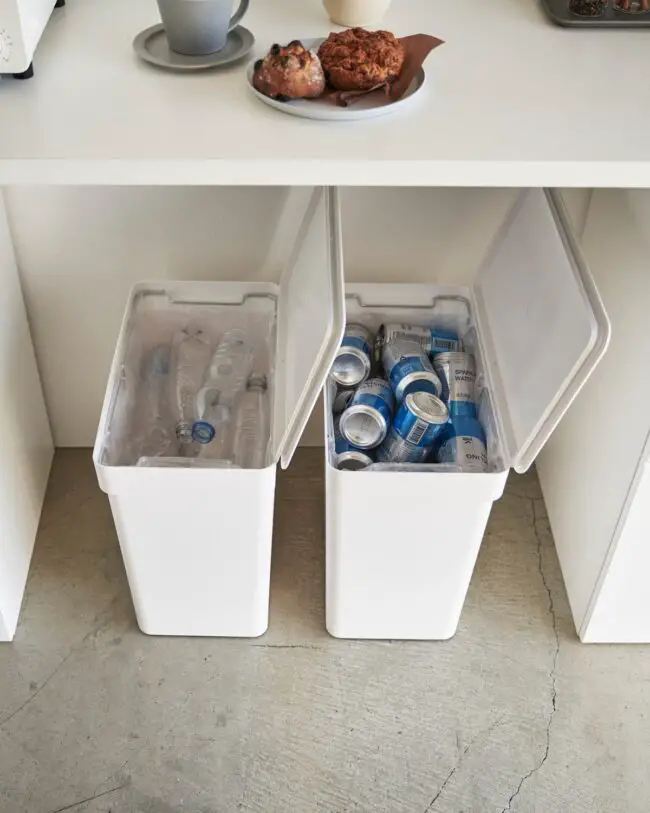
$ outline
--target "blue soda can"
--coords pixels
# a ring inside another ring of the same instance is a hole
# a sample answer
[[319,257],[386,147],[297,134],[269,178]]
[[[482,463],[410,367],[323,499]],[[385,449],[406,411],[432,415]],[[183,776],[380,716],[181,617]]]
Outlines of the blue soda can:
[[348,442],[343,436],[340,431],[340,419],[337,418],[334,423],[334,434],[336,458],[336,467],[340,470],[359,470],[365,468],[374,462],[373,458],[369,450],[359,449]]
[[363,383],[356,391],[347,409],[342,413],[340,421],[340,430],[342,435],[349,443],[358,448],[365,449],[370,449],[379,445],[387,435],[392,419],[394,407],[394,397],[390,385],[382,379],[374,378]]
[[476,368],[474,356],[464,352],[439,353],[433,360],[433,364],[442,384],[442,399],[447,405],[451,417],[460,416],[477,417],[477,409],[475,400]]
[[371,332],[363,326],[358,324],[347,324],[343,339],[332,366],[330,375],[338,385],[345,387],[354,387],[366,380],[370,374],[374,338]]
[[415,341],[423,348],[428,355],[432,355],[442,352],[457,351],[462,349],[462,343],[458,336],[455,332],[441,328],[420,326],[400,323],[381,325],[378,335],[382,345],[397,341]]
[[451,418],[445,430],[439,438],[440,442],[437,452],[437,459],[439,463],[450,463],[458,465],[463,471],[472,472],[487,472],[488,464],[485,433],[478,419],[466,416],[456,416]]
[[419,446],[409,442],[400,436],[394,427],[392,427],[382,445],[377,450],[376,456],[377,462],[388,463],[426,463],[431,454],[431,447],[423,446]]
[[442,400],[427,392],[416,392],[407,394],[398,410],[393,423],[393,428],[403,439],[416,446],[430,447],[438,436],[444,431],[449,416],[447,408]]
[[422,391],[427,392],[439,397],[442,391],[442,384],[429,359],[422,347],[416,342],[404,340],[387,343],[383,350],[383,362],[386,373],[394,390],[397,401],[400,403],[408,392]]

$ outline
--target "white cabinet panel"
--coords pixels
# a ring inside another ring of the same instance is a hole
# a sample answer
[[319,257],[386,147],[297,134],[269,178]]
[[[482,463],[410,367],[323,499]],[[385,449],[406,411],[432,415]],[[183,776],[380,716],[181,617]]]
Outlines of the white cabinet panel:
[[[598,190],[594,194],[582,245],[612,324],[612,337],[608,352],[549,441],[536,463],[576,627],[584,641],[650,641],[650,592],[635,588],[636,579],[646,574],[648,537],[637,509],[644,501],[649,511],[647,494],[640,485],[634,497],[639,469],[650,426],[650,378],[647,374],[647,360],[650,356],[650,228],[650,193]],[[635,616],[634,626],[627,622]]]
[[584,626],[583,638],[585,642],[613,642],[620,641],[644,643],[650,641],[650,633],[648,589],[648,575],[650,569],[650,462],[646,461],[639,469],[639,475],[631,491],[618,529],[615,544],[601,574],[601,581],[593,600],[593,609]]
[[432,283],[467,284],[472,280],[476,267],[484,256],[506,214],[516,197],[515,189],[346,188],[341,190],[346,274],[348,282],[401,283]]
[[53,452],[52,442],[10,238],[0,194],[0,345],[0,432],[2,451],[0,462],[0,641],[11,640],[14,634],[23,594]]

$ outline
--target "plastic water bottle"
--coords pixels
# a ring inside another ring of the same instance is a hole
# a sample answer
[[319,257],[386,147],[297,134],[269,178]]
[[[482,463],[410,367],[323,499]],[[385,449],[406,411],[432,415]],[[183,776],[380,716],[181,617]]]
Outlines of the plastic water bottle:
[[136,436],[133,444],[136,457],[158,457],[174,455],[177,449],[173,423],[169,408],[168,395],[171,349],[169,345],[162,344],[155,347],[144,357],[140,371],[140,382],[136,404]]
[[171,358],[170,395],[173,408],[175,432],[178,440],[184,447],[192,443],[192,430],[195,419],[196,396],[207,366],[210,360],[211,344],[208,335],[199,328],[189,327],[178,332],[174,339]]
[[266,465],[266,458],[269,435],[269,418],[268,385],[266,375],[252,374],[247,381],[246,390],[240,402],[237,412],[233,443],[233,451],[234,463],[243,468],[259,469]]
[[199,453],[201,457],[207,456],[213,459],[227,459],[229,450],[225,448],[228,437],[232,431],[232,422],[236,398],[241,393],[248,378],[252,365],[253,353],[244,331],[240,329],[232,329],[224,334],[205,372],[202,384],[196,396],[196,419],[192,433],[193,439],[204,446]]

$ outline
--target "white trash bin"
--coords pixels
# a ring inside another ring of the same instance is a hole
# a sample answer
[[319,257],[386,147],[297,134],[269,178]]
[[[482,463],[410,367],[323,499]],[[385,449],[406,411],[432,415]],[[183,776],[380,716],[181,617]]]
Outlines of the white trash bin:
[[[131,295],[115,353],[93,456],[100,486],[108,494],[140,628],[148,634],[252,637],[262,635],[268,626],[270,568],[276,465],[288,466],[338,348],[344,328],[343,272],[337,192],[317,189],[309,203],[289,261],[278,285],[266,283],[151,283],[136,286]],[[257,470],[123,465],[122,444],[128,445],[130,391],[129,372],[142,354],[155,345],[160,313],[177,320],[181,330],[189,313],[209,323],[214,343],[225,330],[245,324],[248,329],[270,339],[265,371],[269,376],[272,411],[268,466]]]
[[389,639],[446,639],[454,635],[492,505],[502,494],[510,468],[525,472],[604,353],[609,339],[609,321],[572,232],[561,198],[541,190],[527,190],[520,195],[470,287],[431,285],[350,285],[346,287],[347,319],[375,330],[385,321],[450,327],[465,335],[469,348],[476,354],[481,419],[487,434],[490,469],[487,473],[464,473],[430,465],[413,466],[377,464],[364,471],[337,471],[333,436],[331,387],[326,387],[326,621],[328,631],[335,637]]

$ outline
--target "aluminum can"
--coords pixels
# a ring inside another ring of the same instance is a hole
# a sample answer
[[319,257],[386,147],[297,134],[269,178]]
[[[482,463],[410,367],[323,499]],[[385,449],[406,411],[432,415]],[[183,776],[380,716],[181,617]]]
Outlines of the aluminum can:
[[338,385],[345,387],[355,387],[367,379],[370,373],[374,338],[371,332],[362,325],[350,323],[346,327],[343,339],[332,366],[330,375]]
[[462,341],[454,331],[433,327],[429,327],[400,323],[383,324],[379,329],[375,342],[375,347],[379,346],[381,349],[386,344],[396,341],[404,340],[418,342],[429,356],[439,353],[462,350]]
[[347,409],[342,413],[340,421],[340,430],[343,437],[353,446],[363,449],[370,449],[379,445],[387,435],[392,419],[394,407],[394,398],[390,385],[382,379],[374,378],[363,383],[356,391]]
[[442,399],[448,406],[450,416],[462,416],[477,417],[477,408],[475,400],[476,371],[475,358],[470,354],[463,352],[439,353],[433,360],[434,368],[440,379],[442,386]]
[[386,374],[395,393],[396,398],[399,404],[408,392],[421,391],[428,392],[439,397],[442,391],[442,384],[427,355],[420,345],[412,341],[400,340],[385,344],[383,351],[383,361]]
[[390,431],[381,446],[377,449],[376,456],[377,462],[388,463],[426,463],[431,454],[431,447],[418,446],[408,442],[397,433],[394,427],[391,427]]
[[445,430],[439,438],[440,442],[436,455],[439,463],[452,463],[458,465],[463,471],[472,472],[487,472],[488,464],[485,433],[479,421],[475,418],[464,416],[457,416],[451,418]]
[[340,431],[340,422],[338,418],[334,424],[334,432],[336,459],[336,467],[340,470],[347,470],[354,471],[363,469],[375,462],[369,450],[360,449],[350,444],[342,435]]
[[402,438],[415,446],[431,447],[436,439],[444,430],[449,418],[448,409],[442,400],[427,392],[416,392],[407,394],[396,414],[393,424],[394,431]]

